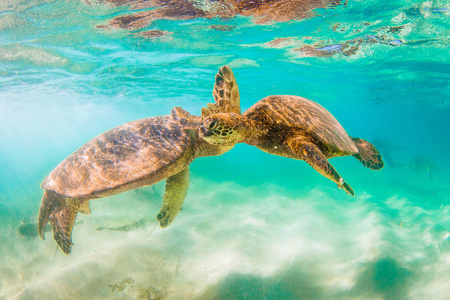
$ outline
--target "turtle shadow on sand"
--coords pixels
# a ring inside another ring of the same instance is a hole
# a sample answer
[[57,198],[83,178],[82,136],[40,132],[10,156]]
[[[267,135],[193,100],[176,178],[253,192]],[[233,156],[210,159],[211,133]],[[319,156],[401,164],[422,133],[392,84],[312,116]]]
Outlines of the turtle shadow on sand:
[[[135,221],[131,221],[119,226],[111,226],[107,225],[97,226],[95,229],[99,231],[107,230],[111,231],[115,231],[128,232],[137,229],[142,228],[153,223],[153,220],[150,218],[142,218]],[[39,236],[38,228],[38,224],[36,222],[32,222],[22,221],[18,228],[18,233],[22,236],[29,238],[35,238]],[[50,224],[47,224],[44,229],[44,233],[51,232],[52,228]],[[78,225],[83,223],[80,221],[75,222],[74,226]]]
[[295,268],[292,270],[288,270],[278,275],[267,277],[250,274],[232,273],[228,274],[224,279],[208,288],[204,293],[197,298],[198,300],[215,299],[219,300],[236,299],[306,299],[310,300],[327,299],[326,291],[317,283],[321,280],[310,273]]
[[349,289],[345,291],[343,286],[341,291],[335,292],[323,286],[323,279],[313,272],[308,272],[309,268],[306,268],[303,262],[300,267],[296,267],[296,262],[293,263],[294,267],[270,277],[263,277],[247,274],[231,273],[219,283],[205,291],[198,299],[303,299],[307,300],[324,299],[371,299],[394,300],[404,300],[408,299],[408,294],[411,282],[414,278],[414,273],[408,269],[402,266],[395,260],[389,257],[384,258],[379,258],[362,266],[360,273],[356,275],[355,284]]
[[[21,222],[18,228],[18,233],[22,236],[29,238],[34,238],[39,236],[38,223],[36,222],[30,222],[27,217],[21,221]],[[50,224],[47,224],[44,229],[44,233],[51,232],[52,228]],[[75,222],[74,226],[78,224],[82,224],[82,221],[79,221]]]
[[[34,238],[39,236],[38,229],[38,224],[35,222],[29,222],[25,220],[23,220],[19,226],[18,229],[18,233],[22,236],[29,238]],[[51,225],[47,224],[44,229],[44,233],[51,231]]]
[[357,296],[368,299],[397,300],[404,300],[408,299],[410,281],[415,273],[406,268],[401,266],[397,261],[389,257],[376,259],[372,262],[368,263],[357,277],[355,285],[353,287],[345,296],[353,298]]
[[141,218],[141,219],[134,221],[128,222],[122,225],[116,226],[111,226],[107,225],[97,226],[95,229],[98,231],[106,230],[113,231],[128,232],[136,229],[145,227],[152,224],[153,222],[153,218]]

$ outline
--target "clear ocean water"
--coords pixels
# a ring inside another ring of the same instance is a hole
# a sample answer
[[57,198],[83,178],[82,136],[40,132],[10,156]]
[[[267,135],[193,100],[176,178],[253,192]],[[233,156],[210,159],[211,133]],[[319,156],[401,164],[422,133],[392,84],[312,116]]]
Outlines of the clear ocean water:
[[[0,0],[0,299],[439,299],[450,299],[450,161],[448,151],[450,147],[450,3],[446,1],[393,0],[303,1],[251,1],[247,9],[223,13],[231,4],[244,8],[246,1],[200,1]],[[273,156],[242,143],[222,156],[199,158],[190,165],[191,183],[183,208],[169,228],[161,229],[156,219],[164,191],[164,182],[91,202],[92,215],[79,215],[74,229],[72,254],[63,255],[48,232],[44,241],[38,238],[34,227],[42,197],[41,182],[58,163],[90,139],[111,128],[136,119],[167,114],[177,105],[196,115],[211,98],[215,74],[223,64],[232,67],[240,89],[242,111],[267,95],[299,95],[320,103],[338,119],[350,135],[370,140],[382,154],[386,166],[380,171],[371,171],[349,156],[329,160],[355,191],[356,197],[349,196],[302,161]]]

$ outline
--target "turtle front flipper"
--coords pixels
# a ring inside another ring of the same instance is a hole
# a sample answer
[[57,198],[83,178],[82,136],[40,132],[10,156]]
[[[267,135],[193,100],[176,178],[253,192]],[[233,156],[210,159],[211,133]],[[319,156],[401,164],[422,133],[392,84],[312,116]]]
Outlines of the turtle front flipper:
[[310,165],[318,172],[327,178],[338,184],[338,188],[344,189],[347,193],[354,196],[354,191],[344,180],[337,172],[331,164],[327,160],[320,149],[314,144],[310,142],[306,141],[302,138],[291,138],[287,143],[293,153],[301,159],[305,161]]
[[227,66],[221,67],[215,77],[216,80],[213,91],[213,95],[215,100],[215,104],[209,103],[208,102],[207,107],[203,107],[201,113],[203,119],[211,115],[219,113],[234,113],[241,114],[240,103],[240,98],[238,86],[235,78],[231,68]]
[[173,220],[181,209],[188,190],[189,184],[189,166],[184,169],[176,174],[169,177],[166,181],[165,193],[163,198],[163,204],[159,213],[157,216],[157,220],[160,222],[160,226],[164,228],[170,225]]
[[384,162],[383,162],[380,154],[372,144],[367,141],[363,139],[351,137],[352,140],[357,147],[359,153],[352,155],[356,158],[365,166],[373,170],[381,170],[384,166]]

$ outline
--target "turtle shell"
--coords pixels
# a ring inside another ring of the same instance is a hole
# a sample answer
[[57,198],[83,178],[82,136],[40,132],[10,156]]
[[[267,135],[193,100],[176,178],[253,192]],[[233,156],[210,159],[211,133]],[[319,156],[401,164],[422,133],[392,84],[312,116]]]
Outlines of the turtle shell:
[[143,186],[153,184],[165,178],[182,170],[193,160],[190,145],[190,137],[176,121],[170,116],[159,116],[133,121],[116,127],[101,134],[88,142],[69,156],[54,169],[43,182],[41,187],[69,197],[77,197],[94,198],[106,196]]
[[329,157],[346,155],[350,155],[358,153],[358,149],[345,130],[332,114],[319,104],[305,98],[297,96],[269,96],[259,101],[245,112],[243,116],[250,118],[255,121],[289,133],[295,133],[309,136],[313,138],[315,142],[322,150],[325,146]]

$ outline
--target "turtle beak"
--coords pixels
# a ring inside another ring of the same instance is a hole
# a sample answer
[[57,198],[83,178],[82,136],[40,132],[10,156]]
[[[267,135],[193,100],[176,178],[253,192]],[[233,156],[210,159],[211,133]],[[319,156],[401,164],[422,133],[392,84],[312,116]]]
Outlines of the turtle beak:
[[199,130],[199,135],[201,138],[206,137],[213,135],[212,131],[211,131],[204,126],[201,126]]

